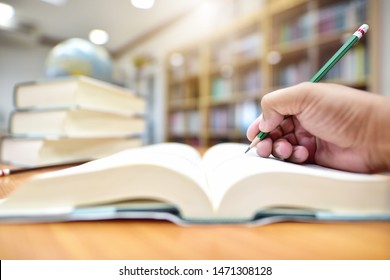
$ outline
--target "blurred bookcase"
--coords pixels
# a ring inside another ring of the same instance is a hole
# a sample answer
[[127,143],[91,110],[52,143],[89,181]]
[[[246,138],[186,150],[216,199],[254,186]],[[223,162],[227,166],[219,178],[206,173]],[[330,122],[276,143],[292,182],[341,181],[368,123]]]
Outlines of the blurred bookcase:
[[377,50],[378,46],[378,4],[376,0],[274,0],[260,2],[259,7],[248,12],[244,15],[231,17],[224,26],[200,42],[174,50],[166,56],[166,141],[182,142],[196,146],[206,147],[225,141],[247,142],[245,134],[247,127],[260,113],[260,102],[263,95],[270,91],[309,80],[320,68],[341,46],[361,24],[366,23],[370,26],[369,35],[364,37],[326,76],[322,82],[333,82],[376,92],[378,85],[376,72],[378,68]]

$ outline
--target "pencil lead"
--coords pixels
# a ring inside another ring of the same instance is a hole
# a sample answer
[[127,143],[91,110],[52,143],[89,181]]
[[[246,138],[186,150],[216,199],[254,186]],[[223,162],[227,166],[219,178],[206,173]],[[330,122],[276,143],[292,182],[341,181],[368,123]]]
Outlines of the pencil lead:
[[245,152],[246,153],[251,149],[250,145]]

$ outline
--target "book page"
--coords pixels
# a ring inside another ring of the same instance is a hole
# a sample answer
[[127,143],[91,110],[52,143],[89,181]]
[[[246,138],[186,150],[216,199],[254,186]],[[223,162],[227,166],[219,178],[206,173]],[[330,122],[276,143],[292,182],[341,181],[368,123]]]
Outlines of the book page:
[[177,206],[184,216],[200,216],[205,217],[210,215],[212,211],[211,204],[207,196],[207,185],[201,162],[201,157],[195,149],[187,145],[172,143],[165,143],[127,150],[114,155],[78,166],[62,170],[39,175],[25,185],[15,191],[0,208],[0,212],[5,211],[4,207],[20,209],[27,209],[33,214],[35,208],[38,213],[44,208],[53,208],[62,209],[135,199],[153,199],[167,202]]
[[61,176],[66,176],[72,174],[84,173],[90,171],[95,171],[118,167],[125,165],[137,165],[149,163],[152,163],[156,165],[168,166],[194,179],[198,184],[207,189],[207,185],[204,176],[199,176],[199,174],[203,174],[203,170],[201,166],[201,157],[195,149],[188,145],[176,143],[162,143],[133,149],[129,149],[104,158],[92,161],[79,166],[74,167],[46,174],[43,174],[38,177],[45,178]]
[[[262,158],[257,155],[254,149],[245,154],[246,144],[226,143],[217,145],[209,149],[204,156],[204,164],[207,174],[207,179],[211,189],[214,206],[226,215],[241,218],[249,218],[258,209],[275,205],[286,205],[294,207],[306,206],[316,208],[331,208],[340,210],[359,209],[365,211],[371,208],[375,211],[390,210],[390,177],[383,175],[371,175],[346,172],[314,165],[305,165],[295,164],[272,158]],[[357,198],[350,199],[354,194]]]
[[[230,187],[232,185],[237,181],[249,175],[248,170],[251,166],[250,157],[257,157],[254,153],[253,149],[246,154],[247,145],[238,143],[221,143],[223,144],[218,144],[208,149],[203,157],[203,164],[210,190],[211,195],[215,209],[217,209],[224,195]],[[229,165],[228,169],[224,169],[230,162],[234,163]],[[233,166],[233,169],[229,168]]]

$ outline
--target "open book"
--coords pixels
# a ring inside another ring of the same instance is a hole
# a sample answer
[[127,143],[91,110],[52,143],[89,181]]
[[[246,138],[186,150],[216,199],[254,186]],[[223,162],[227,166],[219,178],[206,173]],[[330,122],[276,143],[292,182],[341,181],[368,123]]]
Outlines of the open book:
[[131,149],[75,167],[36,176],[11,194],[0,206],[0,220],[40,221],[45,220],[78,220],[124,218],[157,218],[188,222],[245,222],[267,217],[298,217],[321,220],[344,219],[390,219],[390,176],[382,174],[371,175],[343,172],[312,165],[298,165],[271,158],[259,158],[254,151],[244,154],[247,145],[235,143],[219,144],[207,150],[203,157],[193,148],[183,144],[166,143]]

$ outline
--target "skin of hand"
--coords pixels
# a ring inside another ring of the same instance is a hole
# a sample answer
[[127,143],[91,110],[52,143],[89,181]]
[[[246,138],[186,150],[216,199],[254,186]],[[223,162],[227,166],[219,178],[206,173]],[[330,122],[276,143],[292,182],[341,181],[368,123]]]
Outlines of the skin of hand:
[[268,137],[259,143],[256,148],[258,155],[262,157],[274,156],[278,158],[296,163],[313,163],[331,168],[355,172],[368,173],[386,171],[390,171],[390,98],[340,85],[332,84],[306,82],[269,93],[262,98],[261,105],[263,112],[249,127],[247,131],[247,137],[251,141],[255,138],[259,131],[269,132]]

